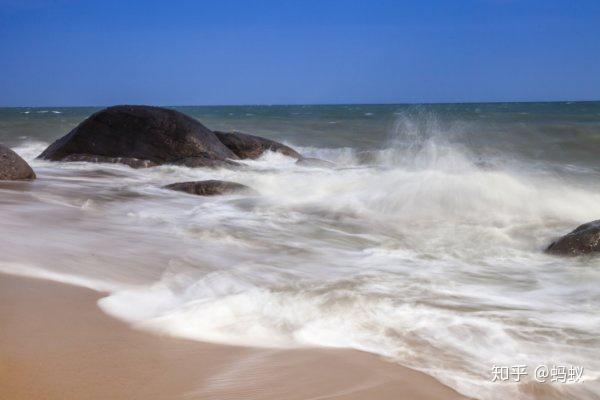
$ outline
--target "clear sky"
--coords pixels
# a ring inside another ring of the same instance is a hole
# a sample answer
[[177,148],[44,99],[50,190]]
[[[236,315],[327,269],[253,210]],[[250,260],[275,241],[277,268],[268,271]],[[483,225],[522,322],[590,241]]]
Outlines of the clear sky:
[[270,0],[152,1],[0,0],[0,106],[95,105],[126,103],[169,105],[431,102],[571,100],[600,100],[600,0],[413,0]]

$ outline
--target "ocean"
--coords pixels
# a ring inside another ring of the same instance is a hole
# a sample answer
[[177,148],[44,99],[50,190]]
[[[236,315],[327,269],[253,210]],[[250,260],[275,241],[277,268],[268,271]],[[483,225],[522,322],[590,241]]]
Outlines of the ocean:
[[[0,271],[55,280],[108,292],[98,304],[104,311],[135,326],[190,339],[222,343],[283,348],[314,346],[352,348],[378,354],[389,360],[427,373],[466,395],[482,399],[528,399],[533,398],[600,399],[600,257],[563,258],[544,254],[544,249],[557,237],[600,217],[600,102],[408,105],[237,106],[173,107],[215,130],[238,130],[278,140],[306,155],[335,162],[335,168],[298,166],[293,159],[270,152],[241,170],[188,168],[169,166],[135,170],[124,165],[52,162],[35,159],[47,146],[100,108],[0,108],[0,142],[10,146],[29,162],[39,177],[34,183],[0,182]],[[261,194],[204,198],[161,189],[171,182],[220,178],[246,184]],[[583,367],[582,383],[535,382],[535,367]],[[494,367],[527,366],[528,375],[519,381],[492,382]]]

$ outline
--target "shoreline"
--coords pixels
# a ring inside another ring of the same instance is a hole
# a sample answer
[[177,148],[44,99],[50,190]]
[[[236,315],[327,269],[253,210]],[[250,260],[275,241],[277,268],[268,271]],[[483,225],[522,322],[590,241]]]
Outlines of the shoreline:
[[372,399],[449,400],[466,398],[426,374],[386,361],[376,355],[348,349],[308,348],[284,350],[241,347],[198,342],[133,329],[125,323],[104,314],[96,304],[102,293],[88,289],[55,282],[0,273],[0,391],[6,400],[67,399],[240,399]]

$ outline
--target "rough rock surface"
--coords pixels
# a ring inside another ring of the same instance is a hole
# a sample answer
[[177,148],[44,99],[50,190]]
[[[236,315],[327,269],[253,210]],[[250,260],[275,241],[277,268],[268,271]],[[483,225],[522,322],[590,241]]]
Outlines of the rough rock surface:
[[223,195],[240,193],[253,194],[257,192],[245,185],[233,182],[214,180],[207,180],[203,181],[182,182],[163,186],[167,189],[185,192],[191,194],[203,196]]
[[298,152],[288,146],[272,140],[257,136],[238,132],[227,133],[223,132],[215,131],[216,135],[220,141],[241,159],[255,159],[261,156],[264,152],[269,150],[274,152],[278,152],[287,156],[298,159],[302,157]]
[[571,232],[561,237],[555,241],[547,248],[547,252],[555,254],[568,255],[580,255],[600,251],[600,220],[597,220],[581,225]]
[[37,178],[34,172],[27,162],[21,158],[18,154],[6,146],[0,145],[0,180],[31,180]]
[[96,157],[104,162],[112,160],[135,160],[134,164],[140,166],[146,162],[149,166],[169,163],[189,157],[201,157],[212,160],[237,159],[236,155],[221,142],[214,133],[194,119],[174,110],[157,107],[124,105],[106,108],[90,116],[65,136],[57,140],[38,157],[50,160],[82,161],[86,158],[91,161]]

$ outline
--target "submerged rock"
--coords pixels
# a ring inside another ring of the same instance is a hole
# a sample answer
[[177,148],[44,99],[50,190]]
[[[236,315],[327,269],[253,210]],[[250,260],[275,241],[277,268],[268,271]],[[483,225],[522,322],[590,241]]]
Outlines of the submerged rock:
[[495,165],[492,163],[488,161],[483,160],[479,160],[474,163],[474,165],[477,167],[483,170],[489,171],[494,170],[496,169]]
[[59,161],[81,161],[120,162],[137,167],[166,164],[190,157],[202,157],[203,159],[224,161],[229,158],[236,159],[236,155],[220,141],[214,133],[194,119],[174,110],[157,107],[124,105],[106,108],[90,116],[65,136],[57,140],[38,157],[45,159]]
[[21,158],[18,154],[6,146],[0,145],[0,180],[31,180],[37,178],[34,172],[27,162]]
[[240,193],[253,194],[257,193],[253,189],[245,185],[233,182],[216,180],[207,180],[203,181],[197,181],[174,183],[163,187],[166,189],[185,192],[191,194],[203,196],[223,195],[232,194],[242,194]]
[[555,254],[566,255],[580,255],[600,251],[600,220],[597,220],[581,225],[571,232],[561,237],[555,241],[547,248],[547,252]]
[[316,158],[306,157],[302,157],[296,161],[297,166],[298,165],[312,167],[331,168],[336,167],[334,163],[329,161]]
[[241,159],[255,159],[261,156],[266,151],[278,152],[287,156],[298,159],[302,157],[298,152],[288,146],[272,140],[257,136],[238,132],[227,133],[215,131],[216,135],[221,142]]

